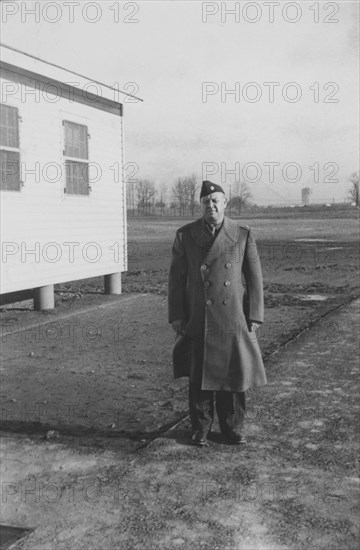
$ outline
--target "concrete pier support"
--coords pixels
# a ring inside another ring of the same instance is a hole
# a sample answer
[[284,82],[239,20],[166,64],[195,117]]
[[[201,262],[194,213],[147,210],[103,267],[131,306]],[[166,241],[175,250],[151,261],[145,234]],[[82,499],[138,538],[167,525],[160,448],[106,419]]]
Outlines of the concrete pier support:
[[34,289],[34,309],[37,311],[53,309],[54,307],[54,285],[48,285]]
[[121,294],[122,289],[121,286],[121,272],[117,272],[119,273],[109,274],[104,276],[104,280],[105,294]]

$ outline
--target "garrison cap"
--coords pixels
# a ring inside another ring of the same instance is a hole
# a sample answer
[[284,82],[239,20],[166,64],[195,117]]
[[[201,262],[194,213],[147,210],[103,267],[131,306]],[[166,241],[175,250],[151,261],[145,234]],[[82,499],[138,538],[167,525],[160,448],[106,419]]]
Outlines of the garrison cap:
[[200,199],[213,193],[218,192],[225,194],[224,190],[221,186],[211,182],[211,181],[206,180],[204,181],[203,181],[200,195]]

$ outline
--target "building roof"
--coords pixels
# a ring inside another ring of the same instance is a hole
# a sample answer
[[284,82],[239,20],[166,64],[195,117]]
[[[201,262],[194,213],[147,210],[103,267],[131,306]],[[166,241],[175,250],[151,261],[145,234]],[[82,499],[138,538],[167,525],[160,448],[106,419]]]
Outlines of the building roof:
[[130,104],[132,97],[133,101],[144,101],[138,97],[120,90],[96,80],[80,74],[56,64],[39,58],[28,53],[7,45],[0,43],[0,64],[5,67],[11,67],[15,69],[20,69],[28,74],[41,76],[55,82],[59,82],[70,85],[74,88],[83,91],[88,89],[88,93],[93,95],[115,103],[121,104],[125,101]]

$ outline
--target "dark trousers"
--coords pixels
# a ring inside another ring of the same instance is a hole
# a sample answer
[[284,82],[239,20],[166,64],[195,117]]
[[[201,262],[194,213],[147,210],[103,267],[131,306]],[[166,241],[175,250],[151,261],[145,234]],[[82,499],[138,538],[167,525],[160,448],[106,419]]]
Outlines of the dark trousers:
[[229,427],[240,433],[244,430],[245,414],[246,410],[245,405],[245,392],[231,392],[202,390],[200,386],[190,383],[189,386],[189,409],[192,426],[193,431],[198,431],[205,435],[210,431],[214,416],[214,392],[215,396],[216,410],[219,422],[220,430],[224,431]]

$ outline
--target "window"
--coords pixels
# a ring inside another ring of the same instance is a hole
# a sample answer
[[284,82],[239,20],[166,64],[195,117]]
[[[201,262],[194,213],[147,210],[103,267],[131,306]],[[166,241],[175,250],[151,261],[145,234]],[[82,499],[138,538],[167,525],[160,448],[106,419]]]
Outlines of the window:
[[21,187],[20,174],[20,160],[19,137],[19,117],[18,108],[0,104],[0,162],[1,172],[0,190],[20,191]]
[[88,133],[87,126],[82,125],[67,121],[63,121],[65,146],[64,150],[65,162],[66,184],[65,193],[75,195],[89,195],[90,192],[88,166]]
[[20,191],[21,186],[20,177],[20,166],[19,153],[17,152],[2,150],[1,148],[0,152],[1,174],[1,189],[3,190]]
[[79,162],[65,160],[66,176],[66,193],[72,194],[87,195],[89,194],[88,164]]

